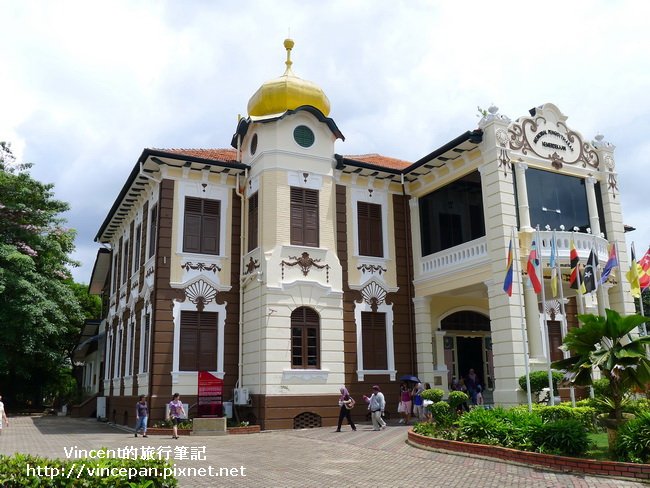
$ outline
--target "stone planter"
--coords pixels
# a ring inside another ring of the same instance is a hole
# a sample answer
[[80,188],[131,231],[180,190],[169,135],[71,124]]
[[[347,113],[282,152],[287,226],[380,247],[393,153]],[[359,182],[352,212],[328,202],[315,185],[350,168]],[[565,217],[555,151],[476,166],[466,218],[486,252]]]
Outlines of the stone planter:
[[231,427],[227,429],[228,434],[242,434],[261,433],[260,425],[251,425],[249,426],[245,426]]

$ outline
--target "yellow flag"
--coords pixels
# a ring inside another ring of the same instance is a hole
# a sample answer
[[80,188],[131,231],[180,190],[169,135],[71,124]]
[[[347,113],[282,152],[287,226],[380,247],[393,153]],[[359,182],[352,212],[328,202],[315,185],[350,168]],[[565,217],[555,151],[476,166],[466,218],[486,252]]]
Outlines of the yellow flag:
[[633,297],[638,298],[640,297],[641,293],[639,278],[639,270],[641,267],[637,262],[635,256],[634,249],[632,246],[631,251],[631,263],[630,270],[625,274],[630,284],[631,288],[631,293]]

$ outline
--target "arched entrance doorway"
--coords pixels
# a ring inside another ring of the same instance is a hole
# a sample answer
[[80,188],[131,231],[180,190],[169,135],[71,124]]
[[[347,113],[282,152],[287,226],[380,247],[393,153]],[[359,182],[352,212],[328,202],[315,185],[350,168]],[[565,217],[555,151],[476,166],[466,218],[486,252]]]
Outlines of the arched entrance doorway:
[[477,312],[469,311],[460,311],[445,317],[441,322],[441,330],[445,332],[444,340],[445,362],[448,372],[448,384],[451,385],[452,379],[465,377],[471,368],[475,370],[486,390],[484,397],[491,397],[491,392],[494,388],[494,374],[491,337],[490,332],[490,320],[488,316]]

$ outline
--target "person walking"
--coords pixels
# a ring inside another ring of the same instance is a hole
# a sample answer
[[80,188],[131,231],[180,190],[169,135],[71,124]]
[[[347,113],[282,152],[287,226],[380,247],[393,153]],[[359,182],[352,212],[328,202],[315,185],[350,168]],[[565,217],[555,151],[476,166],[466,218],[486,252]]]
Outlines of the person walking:
[[413,415],[418,421],[422,421],[424,417],[423,399],[421,396],[421,394],[424,390],[421,383],[417,383],[413,389],[411,394],[413,401]]
[[372,386],[373,392],[371,397],[363,396],[364,400],[368,403],[368,409],[370,409],[373,428],[374,431],[382,430],[386,428],[386,424],[382,417],[384,413],[385,405],[385,398],[378,385]]
[[2,396],[0,396],[0,434],[2,434],[2,431],[3,423],[8,427],[9,422],[5,411],[4,404],[1,400],[2,400]]
[[149,413],[145,395],[141,395],[138,402],[136,404],[136,418],[135,437],[139,436],[137,431],[142,430],[142,437],[147,437],[147,425]]
[[354,407],[355,403],[354,399],[349,395],[348,389],[344,386],[340,388],[340,394],[338,405],[339,403],[340,410],[337,429],[336,432],[341,432],[341,427],[343,419],[347,418],[348,423],[354,432],[357,430],[355,425],[351,417],[351,409]]
[[412,406],[411,391],[405,382],[402,382],[400,386],[400,400],[398,408],[398,412],[402,414],[403,418],[398,422],[408,425],[410,420]]
[[178,393],[174,393],[172,401],[168,403],[169,411],[169,418],[172,422],[173,434],[173,439],[178,439],[178,434],[177,427],[182,419],[186,418],[186,414],[182,403],[180,400],[180,396]]

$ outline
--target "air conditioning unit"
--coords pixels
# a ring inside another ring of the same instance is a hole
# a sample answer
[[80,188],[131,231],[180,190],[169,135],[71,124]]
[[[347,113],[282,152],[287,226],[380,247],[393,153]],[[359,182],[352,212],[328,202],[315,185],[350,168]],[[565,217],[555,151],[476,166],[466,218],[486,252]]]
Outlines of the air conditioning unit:
[[234,405],[248,405],[250,402],[249,392],[248,388],[234,388]]

